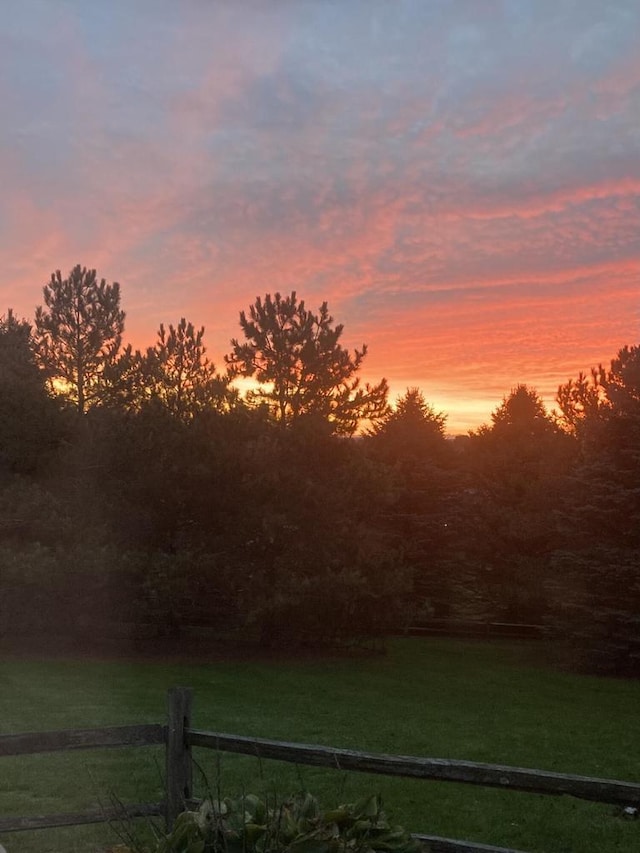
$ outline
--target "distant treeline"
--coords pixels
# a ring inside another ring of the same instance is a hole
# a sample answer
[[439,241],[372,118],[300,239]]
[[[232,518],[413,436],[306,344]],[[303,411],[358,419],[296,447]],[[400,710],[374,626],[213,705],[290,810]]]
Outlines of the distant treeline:
[[[79,265],[65,278],[55,272],[32,323],[9,312],[0,319],[0,635],[67,634],[87,639],[108,635],[116,624],[151,626],[158,636],[179,637],[185,626],[214,626],[223,634],[270,645],[350,643],[431,619],[541,624],[566,663],[593,671],[640,675],[640,346],[624,347],[612,361],[559,387],[556,412],[548,413],[535,389],[520,383],[497,405],[489,423],[465,437],[445,437],[446,415],[431,408],[420,389],[410,388],[390,406],[386,381],[363,386],[358,376],[367,348],[348,352],[325,302],[316,313],[294,294],[259,297],[240,317],[241,339],[233,339],[222,371],[207,359],[202,330],[183,319],[159,330],[157,342],[144,353],[123,344],[124,321],[119,288]],[[253,377],[255,389],[241,396],[233,384],[238,376]]]

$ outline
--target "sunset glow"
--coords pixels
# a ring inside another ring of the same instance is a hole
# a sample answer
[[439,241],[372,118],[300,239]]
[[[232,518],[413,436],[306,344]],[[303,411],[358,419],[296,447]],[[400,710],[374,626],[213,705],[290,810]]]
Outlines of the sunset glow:
[[393,397],[417,385],[436,410],[446,411],[451,434],[480,425],[518,382],[536,387],[551,408],[557,385],[640,340],[640,4],[635,0],[583,3],[554,0],[471,0],[244,3],[8,0],[0,36],[0,308],[31,319],[51,272],[80,263],[121,284],[127,340],[140,348],[153,344],[160,323],[175,323],[183,316],[206,329],[207,352],[219,368],[239,331],[238,314],[260,294],[295,290],[313,309],[326,299],[349,347],[369,345],[363,380],[388,379]]

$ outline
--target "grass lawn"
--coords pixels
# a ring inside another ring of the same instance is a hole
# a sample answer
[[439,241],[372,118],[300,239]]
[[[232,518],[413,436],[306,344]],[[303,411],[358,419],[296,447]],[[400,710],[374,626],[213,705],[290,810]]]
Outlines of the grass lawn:
[[[186,684],[195,690],[194,726],[200,728],[382,752],[484,761],[640,782],[640,683],[570,675],[546,668],[538,659],[535,646],[415,638],[390,641],[387,656],[366,658],[198,663],[127,662],[60,659],[30,660],[7,656],[0,663],[0,730],[10,732],[163,721],[166,688]],[[197,750],[194,755],[212,787],[220,785],[223,795],[248,792],[285,794],[305,786],[328,805],[380,791],[392,817],[411,830],[547,853],[599,853],[640,851],[640,821],[625,821],[613,806],[453,784],[398,779],[301,767]],[[126,802],[159,800],[163,750],[148,749],[97,751],[0,759],[0,815],[81,810],[108,802],[111,792]],[[10,853],[89,853],[118,840],[107,826],[8,834],[0,840]]]

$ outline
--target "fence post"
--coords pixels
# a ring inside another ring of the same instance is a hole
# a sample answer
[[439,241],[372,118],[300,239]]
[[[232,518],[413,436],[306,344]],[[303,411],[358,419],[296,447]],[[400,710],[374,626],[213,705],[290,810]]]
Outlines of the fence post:
[[191,748],[186,744],[185,729],[190,727],[193,691],[189,688],[173,687],[168,690],[167,699],[166,781],[165,817],[167,832],[171,831],[176,817],[185,809],[187,801],[192,798],[192,775]]

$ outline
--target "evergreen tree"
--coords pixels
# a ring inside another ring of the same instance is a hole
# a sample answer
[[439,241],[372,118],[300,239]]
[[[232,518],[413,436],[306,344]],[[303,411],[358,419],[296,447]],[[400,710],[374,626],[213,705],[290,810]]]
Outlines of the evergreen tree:
[[488,613],[493,619],[518,622],[541,621],[546,613],[551,553],[558,543],[555,516],[563,476],[568,470],[574,451],[573,440],[560,430],[535,389],[521,384],[516,386],[491,415],[491,422],[471,434],[465,457],[469,480],[461,499],[467,520],[460,537],[469,564],[474,566],[477,588],[483,596]]
[[509,437],[514,441],[557,432],[553,419],[546,410],[543,402],[536,390],[524,384],[518,384],[503,400],[501,404],[491,415],[492,425],[489,429],[493,434],[501,439]]
[[398,397],[394,406],[372,428],[371,435],[375,440],[376,452],[391,460],[405,459],[423,461],[443,454],[445,446],[445,432],[446,414],[437,411],[427,403],[419,388],[408,388],[404,395]]
[[592,372],[592,399],[597,399],[597,405],[578,409],[578,434],[580,453],[575,469],[565,483],[562,517],[564,541],[555,553],[556,601],[553,616],[558,635],[569,639],[576,662],[588,668],[636,675],[640,674],[640,347],[623,347],[608,369],[600,367]]
[[10,309],[6,315],[0,318],[0,468],[22,473],[33,473],[54,449],[62,434],[62,421],[58,407],[48,395],[45,385],[45,377],[35,361],[31,325],[26,321],[17,319]]
[[183,317],[177,326],[169,325],[168,330],[161,324],[156,345],[147,354],[150,398],[158,400],[174,415],[184,420],[190,420],[196,413],[208,410],[224,411],[233,399],[229,386],[228,377],[218,373],[206,355],[206,348],[203,342],[204,326],[197,330]]
[[577,435],[585,422],[593,420],[598,414],[603,401],[602,377],[604,372],[602,366],[598,368],[593,368],[589,377],[581,371],[576,380],[570,379],[558,388],[556,400],[560,409],[560,413],[555,413],[556,421],[563,430],[572,435]]
[[240,324],[246,340],[241,344],[236,338],[231,341],[233,351],[226,359],[235,375],[255,377],[260,387],[250,395],[254,401],[266,404],[280,424],[288,425],[304,417],[320,420],[336,435],[353,435],[362,420],[377,421],[387,410],[387,383],[384,379],[375,386],[361,385],[357,374],[367,353],[366,345],[352,354],[340,344],[344,326],[335,324],[325,301],[316,314],[307,309],[294,290],[288,297],[267,294],[264,300],[258,297],[247,313],[240,312]]
[[387,511],[387,520],[394,543],[412,570],[414,600],[421,609],[418,618],[450,616],[453,578],[448,551],[455,513],[450,449],[444,433],[446,415],[429,406],[419,388],[409,388],[404,395],[397,398],[395,405],[371,431],[368,440],[369,450],[373,456],[390,466],[393,479],[394,502]]
[[43,377],[35,361],[31,325],[25,320],[18,320],[11,308],[0,318],[0,382],[5,387],[19,385],[40,389],[43,385]]
[[68,277],[63,279],[59,270],[52,274],[50,283],[43,288],[45,307],[38,306],[35,318],[35,337],[39,362],[48,374],[52,388],[72,401],[80,414],[103,398],[105,390],[104,370],[115,362],[120,348],[125,316],[120,307],[120,287],[118,283],[109,284],[103,279],[98,282],[95,270],[76,265],[70,272]]
[[155,360],[152,349],[145,354],[128,344],[120,353],[116,359],[105,365],[102,377],[104,382],[101,397],[101,404],[110,408],[127,412],[139,412],[143,406],[149,402],[154,381]]

